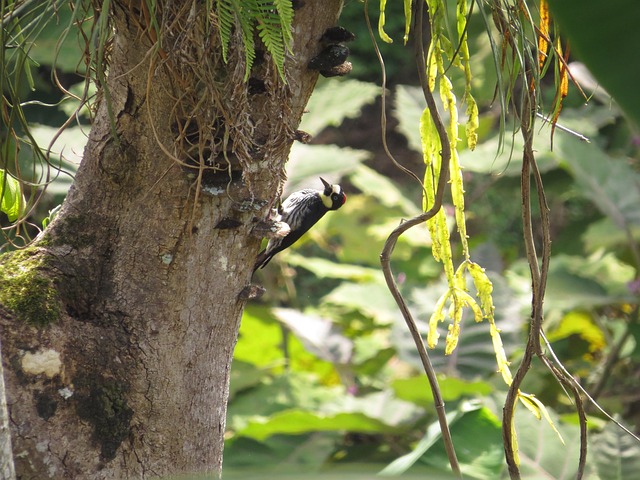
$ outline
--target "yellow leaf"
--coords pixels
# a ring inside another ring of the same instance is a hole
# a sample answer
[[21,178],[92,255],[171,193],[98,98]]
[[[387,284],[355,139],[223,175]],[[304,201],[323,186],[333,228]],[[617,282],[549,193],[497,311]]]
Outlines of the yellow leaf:
[[450,293],[448,290],[444,295],[442,295],[436,304],[434,311],[430,318],[429,323],[429,328],[427,338],[427,345],[433,349],[437,344],[439,336],[437,329],[438,323],[443,322],[445,317],[443,312],[446,301],[449,297]]
[[407,44],[410,31],[411,22],[412,18],[412,10],[411,8],[412,4],[412,0],[404,0],[405,27],[405,31],[403,40],[405,45]]
[[562,436],[555,426],[544,404],[532,394],[528,394],[520,391],[518,393],[518,397],[525,406],[535,415],[538,420],[543,416],[547,422],[558,436],[563,446],[565,443]]
[[378,32],[381,40],[387,43],[393,43],[393,41],[387,34],[384,30],[385,20],[386,22],[385,14],[386,4],[386,0],[380,0],[380,13],[378,25]]
[[470,94],[465,96],[467,107],[466,113],[468,118],[465,128],[467,140],[467,145],[470,150],[474,150],[477,144],[478,136],[477,131],[479,127],[479,111],[475,99]]
[[540,0],[540,4],[539,8],[540,14],[540,22],[538,40],[539,67],[542,69],[547,58],[549,33],[550,18],[549,14],[548,5],[546,0]]

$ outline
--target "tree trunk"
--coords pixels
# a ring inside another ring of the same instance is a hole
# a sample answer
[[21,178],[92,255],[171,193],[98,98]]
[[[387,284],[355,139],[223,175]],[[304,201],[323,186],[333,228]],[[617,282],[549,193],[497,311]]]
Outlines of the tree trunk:
[[[335,24],[342,1],[307,0],[295,14],[293,54],[286,60],[287,84],[283,86],[268,59],[253,71],[266,91],[243,96],[249,116],[230,122],[235,91],[224,91],[220,103],[205,103],[195,116],[224,119],[232,157],[224,176],[214,170],[214,182],[224,178],[223,188],[202,188],[203,165],[190,172],[176,161],[185,158],[175,142],[183,91],[192,92],[203,86],[188,74],[181,74],[181,54],[165,36],[158,56],[150,53],[155,41],[153,29],[140,27],[143,16],[133,3],[114,4],[112,16],[115,32],[110,52],[107,91],[98,109],[81,167],[60,213],[34,247],[0,258],[0,317],[3,356],[16,471],[19,479],[66,478],[80,479],[147,478],[181,472],[221,471],[230,363],[260,241],[251,233],[258,219],[265,219],[284,179],[283,168],[297,126],[318,76],[305,67],[322,46],[317,42],[325,29]],[[239,55],[231,58],[224,75],[235,80],[224,87],[247,91],[233,74]],[[202,46],[218,35],[202,28]],[[246,151],[238,148],[248,130],[252,135]],[[210,74],[210,65],[203,61],[201,73]],[[193,2],[191,9],[200,9],[205,2]]]

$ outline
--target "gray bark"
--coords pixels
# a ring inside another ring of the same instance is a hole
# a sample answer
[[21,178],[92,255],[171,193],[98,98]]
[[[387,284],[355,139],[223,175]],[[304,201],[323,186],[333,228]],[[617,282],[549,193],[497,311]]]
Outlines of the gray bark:
[[[0,258],[0,269],[27,265],[33,275],[18,267],[12,280],[32,290],[35,309],[0,308],[4,364],[16,470],[20,479],[64,478],[83,479],[149,478],[182,472],[218,472],[221,468],[230,365],[253,263],[261,242],[251,234],[257,219],[265,217],[280,188],[282,168],[293,139],[280,134],[295,130],[317,77],[305,68],[309,59],[318,53],[321,33],[336,22],[341,1],[309,1],[296,13],[293,56],[288,62],[288,85],[284,87],[266,82],[268,93],[252,100],[252,123],[255,135],[271,140],[252,158],[240,159],[245,183],[234,184],[232,194],[194,196],[194,181],[166,152],[176,134],[170,121],[175,103],[175,84],[149,53],[150,43],[127,14],[117,12],[116,34],[111,53],[108,88],[118,141],[114,138],[105,101],[100,104],[82,163],[61,212],[36,246],[18,256]],[[263,199],[260,209],[240,209],[238,199]],[[233,228],[218,228],[228,220],[232,219]]]
[[[12,449],[11,438],[9,427],[9,420],[6,399],[4,380],[4,369],[0,362],[0,477],[4,480],[15,480],[15,472]],[[1,344],[0,349],[1,352]]]

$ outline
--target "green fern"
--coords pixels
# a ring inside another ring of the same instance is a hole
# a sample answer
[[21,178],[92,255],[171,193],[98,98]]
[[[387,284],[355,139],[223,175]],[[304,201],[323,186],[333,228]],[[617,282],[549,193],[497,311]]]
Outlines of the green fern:
[[244,81],[248,79],[256,54],[256,48],[254,38],[255,31],[271,56],[283,81],[285,80],[284,71],[285,52],[291,48],[292,39],[291,28],[293,17],[293,9],[290,0],[216,0],[216,12],[221,40],[223,60],[227,63],[230,42],[235,28],[240,33],[243,45],[245,57],[245,72]]

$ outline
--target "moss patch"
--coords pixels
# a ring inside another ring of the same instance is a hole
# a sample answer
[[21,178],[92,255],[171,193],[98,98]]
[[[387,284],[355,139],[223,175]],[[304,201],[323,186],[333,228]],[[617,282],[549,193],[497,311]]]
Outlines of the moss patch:
[[10,310],[18,319],[36,326],[46,326],[58,320],[61,314],[60,301],[53,282],[44,268],[44,262],[45,254],[37,248],[30,248],[19,251],[10,252],[0,256],[0,303]]
[[117,450],[121,443],[129,436],[131,420],[133,416],[133,410],[128,406],[127,397],[127,387],[111,379],[102,379],[95,375],[90,378],[78,379],[74,382],[81,392],[77,394],[77,412],[79,417],[93,424],[94,428],[94,439],[101,445],[101,457],[108,461],[115,458]]

